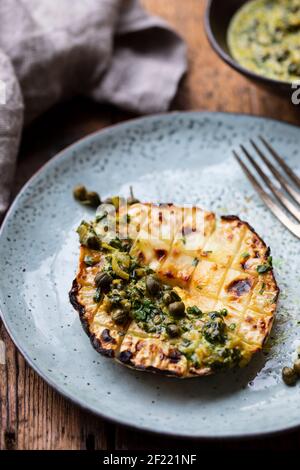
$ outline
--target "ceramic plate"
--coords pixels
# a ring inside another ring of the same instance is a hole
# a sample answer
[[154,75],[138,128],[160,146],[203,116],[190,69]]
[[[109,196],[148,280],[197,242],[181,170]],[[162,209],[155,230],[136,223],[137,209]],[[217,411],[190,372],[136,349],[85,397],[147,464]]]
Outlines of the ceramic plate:
[[[300,145],[300,129],[283,123],[249,116],[212,113],[172,113],[167,115],[143,118],[122,124],[92,135],[63,151],[30,180],[14,202],[2,227],[0,242],[0,305],[4,322],[12,338],[31,366],[51,385],[69,399],[99,415],[136,428],[185,437],[221,437],[248,436],[290,429],[300,424],[300,385],[290,388],[282,383],[280,375],[282,366],[290,363],[300,338],[300,258],[299,241],[281,226],[260,202],[231,155],[231,149],[263,133],[297,172],[297,161]],[[75,274],[79,247],[75,230],[81,219],[92,217],[94,213],[76,203],[72,197],[72,187],[80,182],[100,192],[103,197],[115,194],[127,196],[131,184],[137,197],[143,200],[196,204],[221,214],[236,214],[250,222],[272,249],[276,276],[282,292],[275,326],[264,354],[257,355],[248,367],[210,377],[179,380],[131,370],[100,356],[92,348],[68,299],[68,292]]]

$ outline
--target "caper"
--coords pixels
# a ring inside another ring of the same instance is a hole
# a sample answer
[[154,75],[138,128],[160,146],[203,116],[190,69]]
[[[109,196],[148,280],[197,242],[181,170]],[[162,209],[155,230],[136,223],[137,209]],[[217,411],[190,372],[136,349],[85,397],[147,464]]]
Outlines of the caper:
[[163,301],[165,305],[168,305],[172,303],[173,301],[173,300],[172,296],[170,292],[166,292],[163,296]]
[[176,316],[176,317],[183,316],[185,312],[185,306],[183,302],[174,302],[170,304],[168,308],[171,315]]
[[282,370],[282,378],[285,384],[288,385],[293,385],[296,383],[297,379],[297,375],[293,368],[288,367],[284,367]]
[[101,200],[98,193],[94,191],[87,191],[86,187],[82,185],[77,185],[73,190],[73,194],[74,198],[83,204],[92,207],[97,207],[101,204]]
[[181,331],[179,326],[175,324],[169,324],[166,329],[169,336],[173,338],[177,337],[179,336]]
[[121,301],[122,306],[125,311],[128,312],[130,311],[132,306],[130,301],[126,299],[125,299]]
[[300,76],[300,64],[296,62],[291,62],[288,67],[288,71],[290,74],[294,74],[298,76]]
[[290,53],[288,50],[282,50],[284,51],[279,51],[275,56],[277,61],[279,62],[283,62],[284,61],[289,57]]
[[79,201],[83,201],[86,200],[87,191],[84,185],[78,185],[74,187],[73,191],[73,195],[75,199]]
[[181,300],[180,296],[178,295],[176,291],[172,290],[171,289],[170,293],[172,300],[172,302],[180,302]]
[[99,194],[96,192],[92,191],[88,191],[86,194],[86,196],[85,200],[81,201],[86,205],[96,208],[101,204],[101,200]]
[[111,276],[108,273],[104,272],[99,272],[95,277],[94,281],[97,287],[101,287],[103,290],[107,290],[110,287],[112,280]]
[[99,250],[101,247],[101,242],[96,235],[90,234],[89,234],[86,240],[86,244],[88,248],[96,250]]
[[125,323],[126,322],[128,318],[128,313],[121,309],[117,309],[112,312],[112,318],[115,323],[120,325]]
[[159,282],[152,276],[147,276],[146,281],[146,286],[147,290],[150,295],[154,296],[158,294],[161,288],[161,286]]
[[299,378],[300,376],[300,359],[297,359],[294,363],[293,367],[294,371],[298,376]]

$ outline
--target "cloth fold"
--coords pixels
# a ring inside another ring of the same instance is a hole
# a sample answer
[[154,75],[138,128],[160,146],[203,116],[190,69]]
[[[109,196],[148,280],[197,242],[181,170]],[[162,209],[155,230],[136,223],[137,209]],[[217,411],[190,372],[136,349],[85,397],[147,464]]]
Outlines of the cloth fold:
[[100,102],[108,102],[129,110],[142,114],[166,111],[176,92],[179,81],[187,69],[186,47],[181,38],[162,19],[149,15],[136,0],[58,0],[1,0],[0,7],[0,218],[8,206],[10,189],[13,178],[18,147],[23,123],[27,124],[58,102],[79,94],[88,96]]

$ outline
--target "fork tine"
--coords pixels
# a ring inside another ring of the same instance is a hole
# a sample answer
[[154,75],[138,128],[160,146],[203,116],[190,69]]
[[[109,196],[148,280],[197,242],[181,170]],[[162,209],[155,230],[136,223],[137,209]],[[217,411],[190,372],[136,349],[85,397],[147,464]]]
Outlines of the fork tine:
[[250,162],[262,179],[270,189],[272,193],[283,207],[290,212],[291,215],[300,223],[300,210],[279,190],[275,187],[269,177],[264,172],[252,157],[246,148],[241,144],[241,148],[248,161]]
[[258,193],[261,198],[267,206],[271,211],[287,229],[297,237],[300,238],[300,227],[289,219],[289,218],[284,212],[272,199],[264,190],[260,184],[247,167],[243,162],[235,151],[233,151],[234,156],[241,167],[246,176],[249,180]]
[[281,174],[277,169],[266,156],[258,147],[255,142],[251,139],[250,140],[250,141],[252,145],[258,154],[264,162],[271,172],[277,179],[280,183],[281,185],[294,200],[300,205],[300,195],[289,183]]
[[266,141],[262,136],[259,136],[259,137],[261,141],[269,151],[277,162],[286,173],[294,182],[300,189],[300,179],[294,172],[280,156],[271,145],[271,144]]

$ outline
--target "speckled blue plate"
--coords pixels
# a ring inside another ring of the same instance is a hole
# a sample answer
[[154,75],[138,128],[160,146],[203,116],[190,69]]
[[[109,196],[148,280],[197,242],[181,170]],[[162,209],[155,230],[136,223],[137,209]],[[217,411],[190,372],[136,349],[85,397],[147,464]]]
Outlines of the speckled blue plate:
[[[63,151],[30,180],[14,202],[2,227],[0,239],[0,305],[4,322],[15,343],[32,367],[54,388],[76,403],[102,416],[140,429],[188,437],[240,437],[281,431],[300,425],[300,385],[289,389],[280,380],[280,369],[291,361],[300,337],[300,310],[299,306],[300,258],[299,241],[283,228],[263,206],[246,180],[231,155],[232,148],[259,134],[265,135],[296,170],[300,143],[300,129],[279,122],[247,116],[213,113],[176,113],[134,120],[92,135]],[[77,315],[69,303],[68,292],[75,274],[79,247],[75,229],[81,219],[94,215],[72,199],[72,189],[79,181],[98,191],[104,196],[115,194],[127,195],[131,184],[134,188],[136,196],[143,200],[198,204],[221,214],[237,214],[249,221],[272,248],[276,275],[282,291],[276,322],[265,354],[257,355],[247,368],[198,379],[179,380],[130,370],[97,354],[82,329]]]

